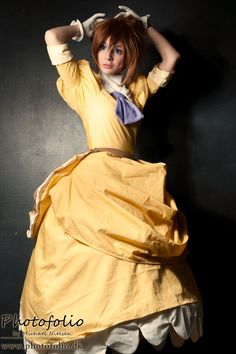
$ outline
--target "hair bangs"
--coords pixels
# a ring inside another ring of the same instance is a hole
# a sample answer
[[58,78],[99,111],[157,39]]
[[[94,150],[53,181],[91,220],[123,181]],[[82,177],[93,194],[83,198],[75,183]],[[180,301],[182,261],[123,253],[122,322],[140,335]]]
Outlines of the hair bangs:
[[98,52],[102,43],[104,43],[110,37],[109,45],[109,49],[113,47],[116,43],[121,42],[124,46],[125,51],[124,64],[124,69],[126,70],[126,74],[123,80],[122,84],[128,84],[132,79],[136,70],[137,65],[140,61],[144,54],[145,50],[145,37],[146,33],[140,20],[135,19],[133,16],[122,16],[115,18],[108,18],[99,22],[96,26],[94,31],[94,35],[92,43],[92,53],[93,59],[98,69],[98,62],[97,60]]

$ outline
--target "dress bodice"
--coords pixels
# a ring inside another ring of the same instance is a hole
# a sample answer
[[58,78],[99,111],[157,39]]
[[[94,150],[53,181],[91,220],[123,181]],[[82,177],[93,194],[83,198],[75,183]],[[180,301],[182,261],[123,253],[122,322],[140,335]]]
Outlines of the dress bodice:
[[132,154],[134,149],[139,124],[130,124],[125,126],[120,123],[117,118],[115,112],[116,101],[109,93],[102,89],[97,95],[92,95],[89,98],[89,102],[86,109],[86,114],[82,115],[82,118],[85,129],[88,144],[89,148],[102,147],[110,147],[126,151]]
[[[105,90],[102,85],[99,77],[90,67],[89,63],[84,60],[77,61],[72,60],[57,66],[60,77],[57,81],[57,87],[60,94],[72,109],[76,111],[82,120],[85,130],[87,142],[89,148],[104,147],[116,148],[127,152],[133,154],[137,135],[140,122],[126,125],[122,125],[117,118],[115,111],[116,101],[114,97]],[[149,96],[155,92],[159,86],[154,81],[151,74],[147,78],[144,76],[137,76],[129,86],[133,101],[140,110],[143,110],[145,104]],[[163,71],[159,69],[159,74],[163,75]],[[168,75],[166,75],[165,81]]]

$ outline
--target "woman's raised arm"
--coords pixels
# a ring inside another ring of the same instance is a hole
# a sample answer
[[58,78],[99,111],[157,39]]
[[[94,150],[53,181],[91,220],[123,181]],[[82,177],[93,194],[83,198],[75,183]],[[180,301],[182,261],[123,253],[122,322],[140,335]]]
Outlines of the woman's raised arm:
[[72,39],[74,37],[83,37],[83,30],[82,25],[78,22],[77,24],[72,26],[70,25],[57,27],[47,30],[45,34],[45,41],[48,47],[49,46],[53,46],[62,44],[66,43]]
[[153,26],[149,24],[150,15],[139,16],[138,14],[128,7],[120,5],[118,7],[123,11],[117,14],[115,17],[122,16],[127,16],[131,15],[136,18],[140,20],[143,24],[144,28],[147,32],[148,37],[150,38],[155,47],[159,53],[162,59],[158,66],[161,69],[165,71],[173,71],[177,61],[179,60],[180,56],[178,52],[164,36],[156,30]]
[[105,13],[96,13],[83,22],[82,23],[78,20],[72,21],[70,25],[57,27],[47,30],[45,34],[45,41],[48,47],[49,46],[53,46],[57,45],[64,44],[73,39],[77,41],[81,41],[83,39],[84,33],[87,37],[91,37],[93,34],[94,26],[96,25],[97,21],[101,20],[105,15]]
[[174,68],[177,62],[180,58],[180,54],[164,36],[156,30],[153,26],[149,26],[147,29],[147,33],[153,44],[159,53],[162,59],[158,66],[161,69],[167,71],[173,71]]

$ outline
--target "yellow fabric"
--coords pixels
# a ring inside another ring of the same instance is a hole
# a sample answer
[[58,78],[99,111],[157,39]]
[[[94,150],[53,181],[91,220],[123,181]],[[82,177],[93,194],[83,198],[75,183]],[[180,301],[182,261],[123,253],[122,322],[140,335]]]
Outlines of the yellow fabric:
[[[29,237],[37,237],[29,265],[21,297],[20,316],[23,331],[28,340],[40,344],[66,342],[82,338],[121,322],[145,316],[153,313],[184,304],[198,301],[199,295],[193,276],[183,256],[188,239],[185,217],[179,212],[173,199],[165,189],[166,167],[165,163],[151,163],[144,161],[118,157],[106,152],[88,153],[76,156],[51,173],[47,179],[38,189],[35,194],[36,207],[31,213],[32,224],[29,231]],[[115,100],[100,86],[99,79],[91,70],[87,61],[70,61],[57,67],[60,75],[57,85],[59,92],[65,100],[80,116],[84,124],[89,147],[107,147],[116,148],[133,153],[138,124],[122,126],[114,115]],[[153,85],[154,80],[139,76],[129,87],[135,102],[142,109],[147,99],[158,87]],[[49,324],[43,321],[51,317],[73,323],[82,319],[81,325],[65,326],[61,322],[47,330]],[[27,320],[36,318],[42,319],[41,324]]]
[[[133,153],[137,134],[140,123],[132,124],[128,126],[124,126],[120,124],[115,113],[116,100],[106,90],[101,87],[99,80],[98,75],[91,70],[88,62],[84,60],[76,61],[72,60],[64,64],[56,66],[60,76],[57,82],[57,87],[59,92],[63,98],[72,109],[76,111],[82,120],[84,125],[89,148],[100,147],[111,147],[116,148]],[[132,95],[133,101],[141,111],[142,111],[149,96],[157,91],[160,86],[166,81],[171,74],[159,69],[159,77],[154,67],[154,74],[150,73],[147,78],[142,75],[136,77],[128,87]]]

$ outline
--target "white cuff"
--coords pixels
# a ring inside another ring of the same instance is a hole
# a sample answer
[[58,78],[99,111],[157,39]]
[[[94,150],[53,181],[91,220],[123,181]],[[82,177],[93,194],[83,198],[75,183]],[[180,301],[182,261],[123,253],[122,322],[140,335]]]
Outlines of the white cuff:
[[80,34],[81,35],[72,37],[73,40],[78,41],[78,42],[82,40],[84,36],[84,30],[82,25],[80,21],[77,19],[78,20],[74,20],[69,24],[72,25],[79,25]]
[[47,46],[48,55],[49,55],[52,65],[56,65],[63,64],[73,59],[73,56],[69,49],[68,44],[62,44],[58,45],[52,46]]
[[159,87],[163,87],[166,86],[169,81],[175,72],[173,71],[171,72],[165,71],[159,68],[157,64],[149,73],[149,78],[156,83]]

